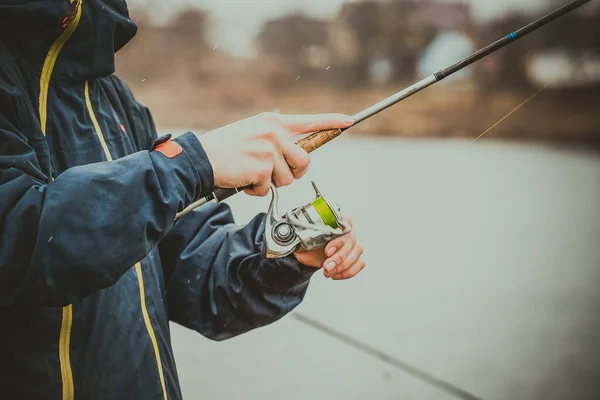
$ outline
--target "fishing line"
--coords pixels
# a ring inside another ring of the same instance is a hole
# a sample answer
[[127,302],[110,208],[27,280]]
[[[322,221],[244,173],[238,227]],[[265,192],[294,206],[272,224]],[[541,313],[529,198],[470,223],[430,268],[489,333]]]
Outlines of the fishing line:
[[[455,63],[413,84],[397,93],[354,115],[354,126],[425,89],[437,83],[489,55],[550,23],[587,3],[592,0],[573,0],[572,2],[514,31]],[[329,129],[315,132],[300,140],[297,144],[309,153],[319,148],[337,137],[349,128]],[[212,193],[196,201],[175,216],[177,220],[194,209],[212,201],[220,202],[242,191],[243,188],[226,189],[222,188],[216,188]]]
[[[363,353],[367,354],[449,394],[462,400],[484,400],[472,394],[463,389],[425,372],[399,359],[344,334],[301,313],[295,312],[290,317],[314,329]],[[509,42],[534,30],[545,24],[590,1],[591,0],[577,0],[554,12],[492,44],[458,63],[427,78],[356,115],[357,121],[362,121],[425,88],[492,52],[504,46]],[[538,90],[519,104],[473,140],[471,144],[483,137],[557,81],[553,81]],[[337,136],[337,134],[330,138],[322,140],[318,147]],[[585,55],[589,55],[599,48],[595,48]],[[206,201],[211,201],[207,197]],[[318,138],[319,133],[315,134]]]
[[[472,394],[463,389],[444,381],[382,351],[363,343],[309,317],[301,313],[297,312],[289,315],[293,318],[300,322],[329,336],[338,341],[342,342],[359,351],[370,355],[422,381],[438,388],[445,392],[463,400],[484,400]],[[547,84],[539,89],[519,104],[482,133],[471,142],[472,144],[491,131],[516,112],[539,95],[542,92],[559,81],[555,80]],[[589,56],[600,48],[600,46],[586,53],[582,58]]]
[[533,94],[514,108],[490,127],[477,137],[469,144],[472,144],[478,140],[499,125],[506,119],[516,112],[522,107],[535,98],[539,94],[544,90],[551,86],[555,82],[552,82],[539,89]]
[[463,400],[483,400],[482,398],[474,395],[458,387],[440,379],[386,353],[361,342],[348,336],[301,313],[296,312],[289,315],[298,321],[318,330],[327,335],[356,349],[357,350],[370,355],[422,381],[438,388],[446,393]]
[[[502,123],[506,119],[512,115],[516,112],[522,107],[528,103],[536,97],[543,91],[547,89],[558,82],[558,77],[557,79],[547,84],[539,89],[529,97],[519,104],[481,134],[469,143],[472,144],[488,133]],[[600,47],[597,47],[587,52],[582,56],[580,61],[584,61],[588,57],[589,57],[600,48]]]

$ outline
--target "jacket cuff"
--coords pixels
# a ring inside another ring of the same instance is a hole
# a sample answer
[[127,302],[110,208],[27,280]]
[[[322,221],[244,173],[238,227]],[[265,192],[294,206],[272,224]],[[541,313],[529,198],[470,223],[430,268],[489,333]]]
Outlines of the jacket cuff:
[[172,140],[181,145],[185,153],[187,154],[199,175],[201,184],[202,184],[200,196],[198,197],[206,197],[214,191],[214,172],[210,163],[208,157],[196,135],[190,131]]
[[307,284],[311,278],[319,269],[303,265],[295,259],[296,258],[292,255],[283,258],[273,259],[266,258],[266,250],[263,244],[260,257],[261,257],[262,273],[261,280],[266,286],[279,292],[285,292]]
[[198,199],[208,196],[214,189],[214,177],[211,164],[200,142],[192,132],[188,132],[173,140],[170,135],[162,136],[155,141],[150,150],[150,156],[153,161],[156,172],[166,198],[165,202],[177,205],[177,211],[181,211]]
[[198,172],[202,185],[200,197],[204,197],[207,196],[213,192],[215,188],[215,175],[207,155],[198,138],[193,132],[187,132],[173,140],[181,145],[181,146],[192,162],[192,163]]

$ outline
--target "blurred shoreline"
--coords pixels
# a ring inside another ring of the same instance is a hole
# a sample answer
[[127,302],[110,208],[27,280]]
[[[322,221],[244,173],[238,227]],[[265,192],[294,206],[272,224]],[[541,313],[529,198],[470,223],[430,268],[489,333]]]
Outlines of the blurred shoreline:
[[[263,112],[279,112],[287,114],[345,113],[354,114],[401,90],[437,69],[445,67],[516,28],[527,24],[533,17],[518,13],[510,14],[480,26],[473,20],[469,6],[463,2],[388,0],[380,1],[344,2],[335,18],[324,20],[297,13],[277,17],[265,22],[255,41],[257,50],[253,57],[240,57],[222,50],[208,39],[212,23],[210,14],[199,8],[183,9],[169,24],[157,25],[151,22],[149,9],[135,9],[131,15],[139,28],[136,38],[117,54],[117,74],[128,83],[139,101],[150,108],[158,126],[184,126],[194,130],[209,130]],[[421,92],[351,129],[347,134],[371,137],[409,137],[476,138],[548,83],[557,82],[508,117],[485,136],[497,139],[522,140],[600,147],[600,54],[600,7],[587,7],[588,12],[571,15],[485,58],[460,73]]]
[[[259,82],[241,82],[237,85],[232,78],[226,82],[214,82],[201,86],[179,83],[174,78],[170,81],[155,83],[147,80],[135,82],[128,81],[138,100],[150,108],[158,126],[182,126],[192,130],[210,130],[262,112],[279,112],[287,114],[306,113],[340,113],[353,114],[400,90],[404,86],[375,87],[358,91],[344,91],[304,85],[277,93],[271,92]],[[493,125],[524,101],[530,94],[518,92],[479,92],[470,84],[452,84],[429,88],[349,130],[347,134],[374,137],[430,137],[474,139]],[[486,134],[486,138],[549,142],[563,145],[600,147],[600,117],[597,113],[600,95],[596,93],[566,93],[549,90],[542,92],[507,118]]]

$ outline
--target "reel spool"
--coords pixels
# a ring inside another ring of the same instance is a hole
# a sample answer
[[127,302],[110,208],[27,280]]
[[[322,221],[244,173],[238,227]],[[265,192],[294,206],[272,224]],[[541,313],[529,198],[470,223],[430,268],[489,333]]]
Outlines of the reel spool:
[[280,258],[285,257],[296,251],[301,247],[308,251],[325,246],[328,242],[351,231],[351,227],[342,219],[340,207],[332,203],[321,193],[314,182],[311,182],[317,196],[312,202],[301,207],[295,208],[282,217],[278,210],[278,195],[277,188],[271,183],[272,197],[268,212],[265,233],[266,254],[268,258]]

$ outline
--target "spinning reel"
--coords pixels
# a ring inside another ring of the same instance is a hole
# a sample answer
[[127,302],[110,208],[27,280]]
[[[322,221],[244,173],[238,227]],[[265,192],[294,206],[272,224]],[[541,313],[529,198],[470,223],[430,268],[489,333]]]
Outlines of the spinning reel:
[[266,254],[267,258],[280,258],[285,257],[296,251],[301,247],[306,250],[310,250],[322,247],[335,238],[346,234],[351,231],[350,225],[342,219],[340,208],[336,205],[332,204],[318,189],[314,182],[312,183],[317,198],[307,205],[290,210],[282,217],[278,209],[278,195],[277,188],[271,183],[272,198],[268,210],[265,233]]

